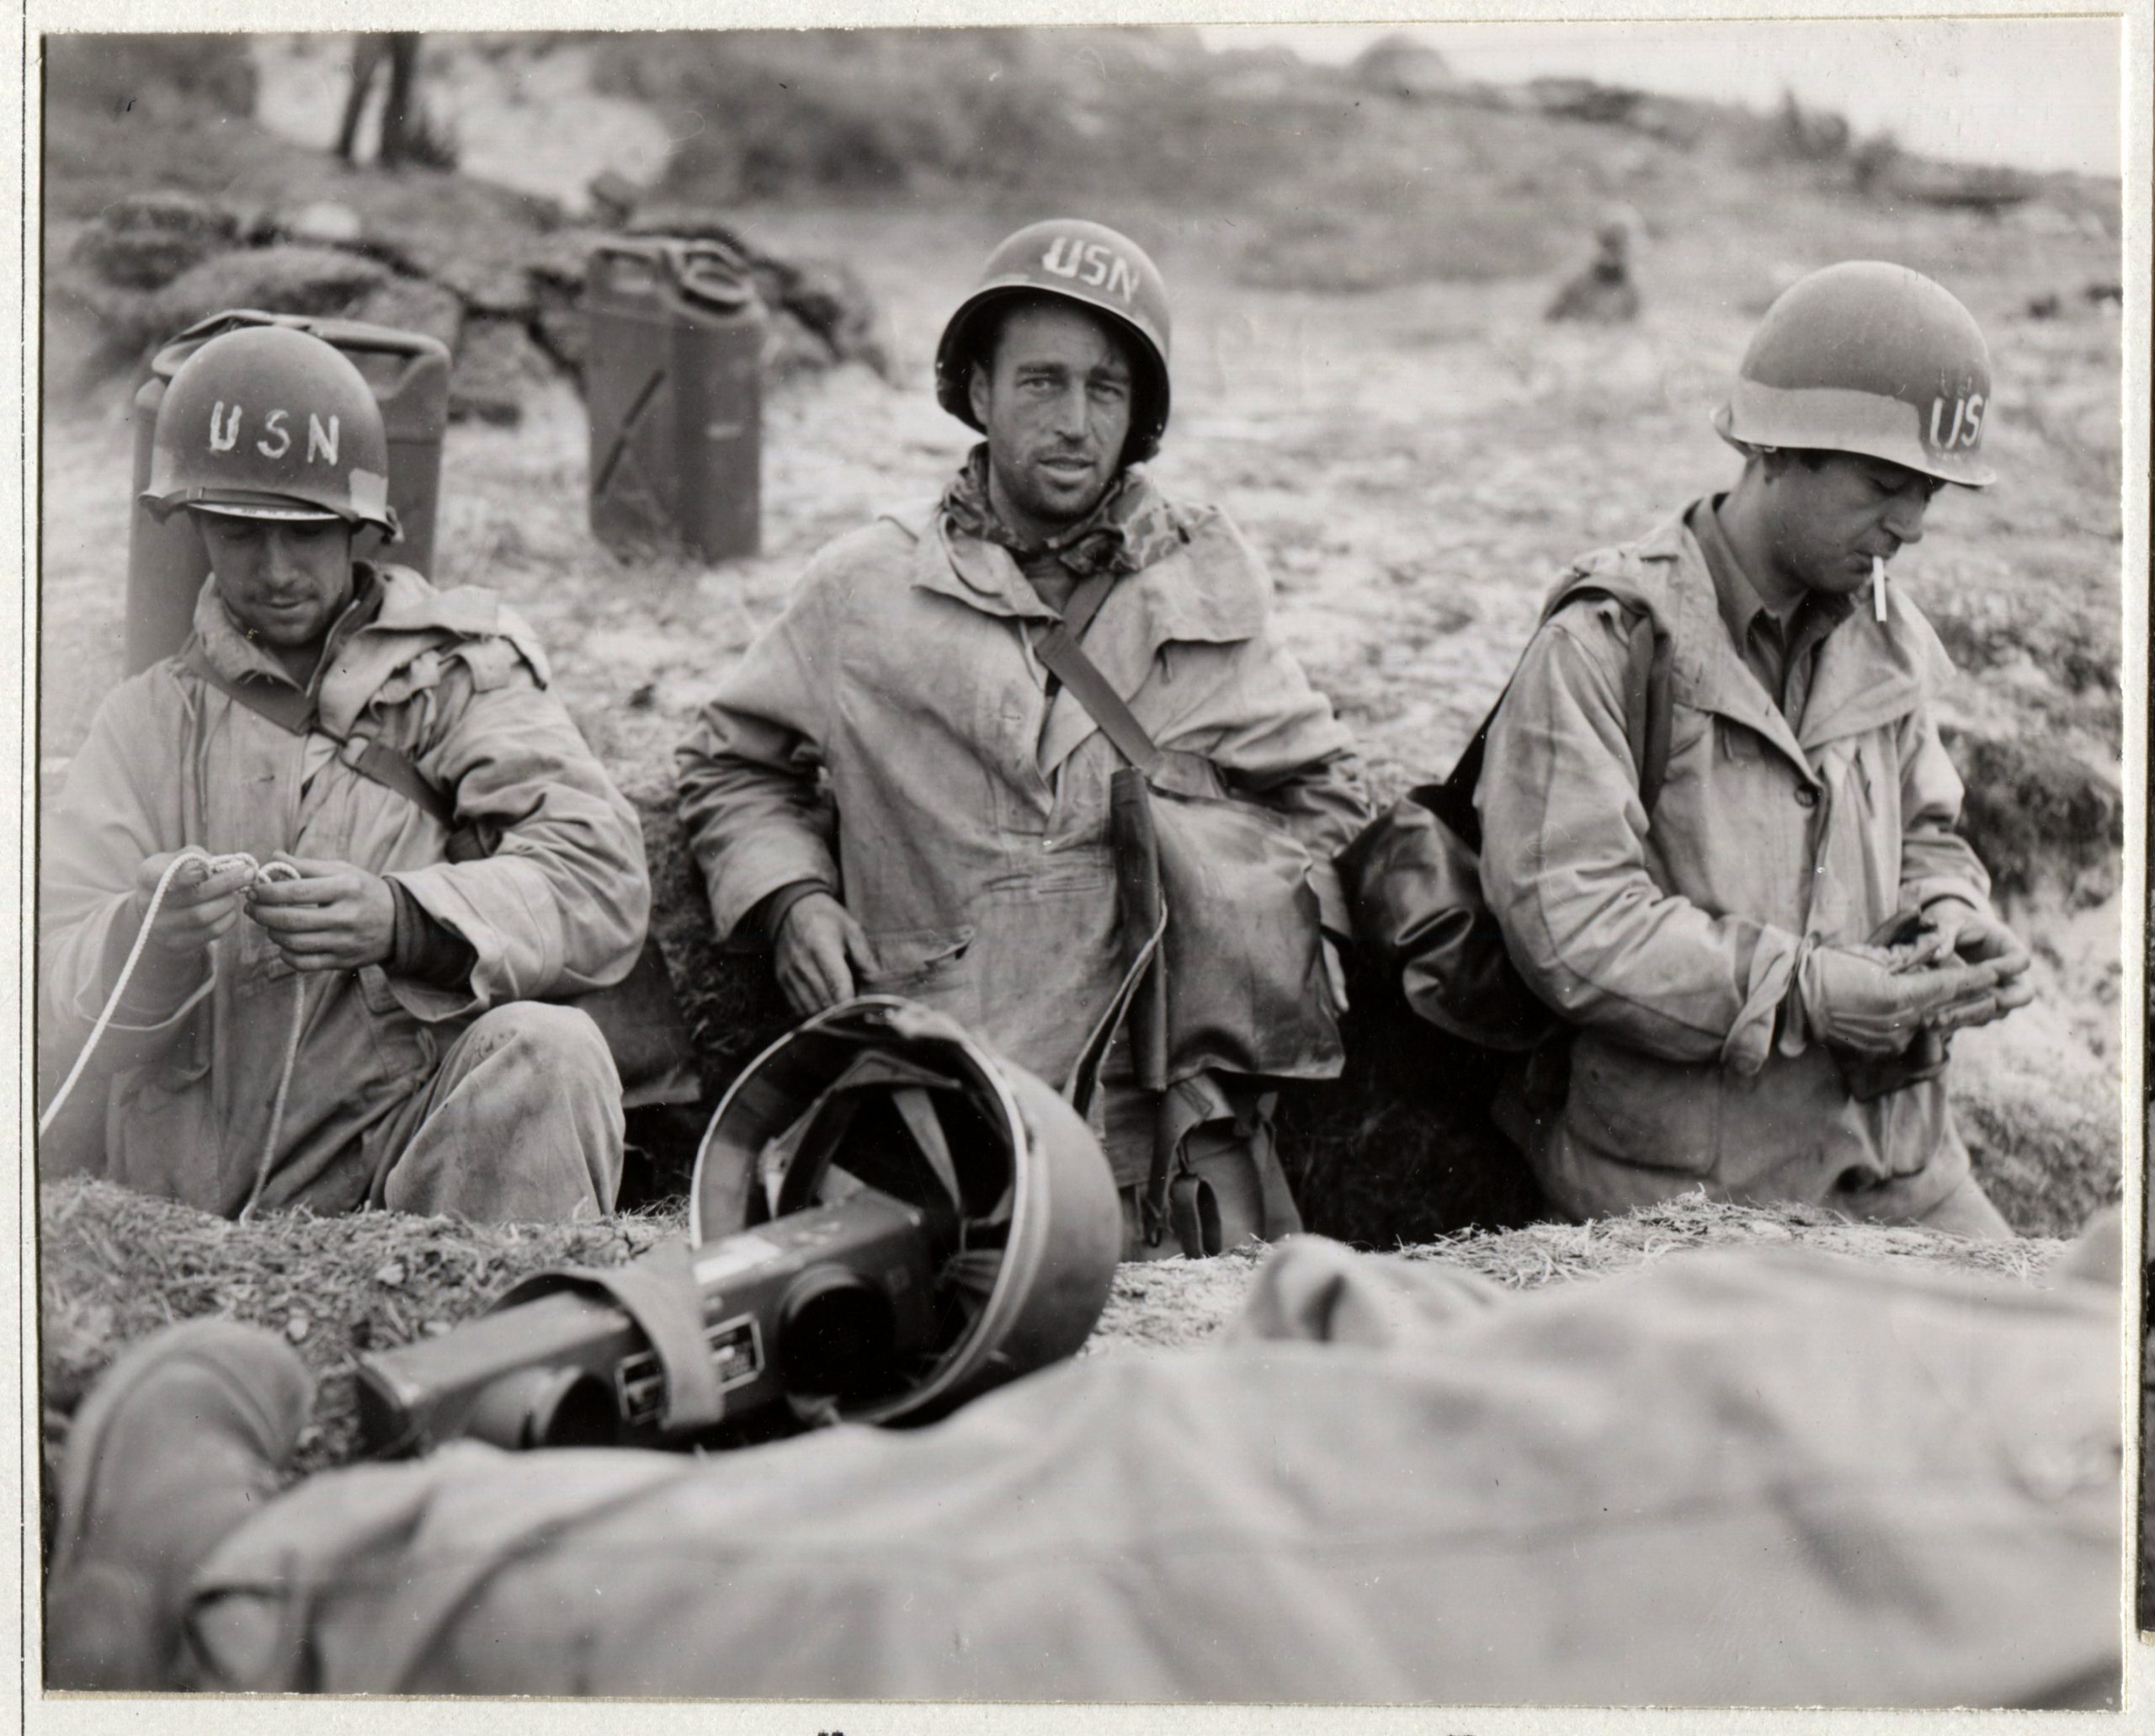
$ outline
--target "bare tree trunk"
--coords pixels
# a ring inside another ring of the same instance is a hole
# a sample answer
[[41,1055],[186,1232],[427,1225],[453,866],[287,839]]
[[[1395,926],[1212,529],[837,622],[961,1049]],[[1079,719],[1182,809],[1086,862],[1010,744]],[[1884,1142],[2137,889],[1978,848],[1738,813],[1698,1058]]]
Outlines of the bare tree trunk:
[[395,166],[407,161],[418,119],[418,64],[420,32],[391,33],[386,39],[390,67],[387,94],[382,121],[380,161],[385,166]]
[[359,127],[369,92],[386,48],[384,38],[375,34],[361,34],[355,36],[349,88],[342,118],[336,149],[338,156],[348,163],[354,162]]

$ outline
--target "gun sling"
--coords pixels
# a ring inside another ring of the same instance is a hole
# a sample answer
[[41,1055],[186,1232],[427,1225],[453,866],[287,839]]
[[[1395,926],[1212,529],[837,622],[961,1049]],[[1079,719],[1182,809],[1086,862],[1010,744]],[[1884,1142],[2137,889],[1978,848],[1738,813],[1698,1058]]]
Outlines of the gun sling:
[[1157,1098],[1152,1158],[1141,1199],[1141,1222],[1149,1243],[1157,1245],[1171,1222],[1187,1254],[1194,1258],[1221,1251],[1218,1202],[1210,1183],[1193,1173],[1178,1174],[1167,1100],[1168,988],[1162,940],[1171,917],[1164,901],[1147,785],[1162,769],[1165,757],[1118,693],[1082,648],[1081,641],[1115,579],[1104,572],[1088,577],[1074,589],[1062,618],[1035,646],[1041,663],[1085,710],[1130,766],[1115,775],[1111,802],[1116,822],[1118,889],[1124,903],[1127,950],[1133,955],[1127,974],[1094,1038],[1085,1045],[1088,1100],[1117,1023],[1127,1019],[1137,1084]]

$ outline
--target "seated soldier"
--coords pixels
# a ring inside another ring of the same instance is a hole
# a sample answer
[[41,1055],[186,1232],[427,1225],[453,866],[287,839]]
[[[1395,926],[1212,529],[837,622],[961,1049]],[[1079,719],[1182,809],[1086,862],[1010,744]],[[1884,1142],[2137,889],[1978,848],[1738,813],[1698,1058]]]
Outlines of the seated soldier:
[[[1109,1058],[1098,1102],[1105,1149],[1125,1195],[1127,1259],[1200,1254],[1301,1227],[1274,1137],[1273,1094],[1258,1073],[1328,1078],[1339,1070],[1319,911],[1346,929],[1331,860],[1369,817],[1359,761],[1328,700],[1312,687],[1270,616],[1270,583],[1253,550],[1219,509],[1168,500],[1146,471],[1168,427],[1169,305],[1157,267],[1127,237],[1097,224],[1062,218],[1027,226],[1002,242],[944,329],[937,359],[938,402],[984,437],[931,508],[848,535],[815,557],[781,615],[726,674],[678,759],[681,814],[721,935],[770,938],[780,985],[803,1017],[859,992],[897,993],[955,1014],[1022,1067],[1054,1082],[1068,1079],[1130,966],[1110,796],[1118,768],[1147,760],[1244,802],[1248,861],[1307,888],[1302,908],[1229,908],[1222,887],[1250,886],[1249,864],[1222,863],[1214,884],[1171,914],[1173,1078],[1164,1093],[1140,1078],[1130,1044]],[[1211,1009],[1240,996],[1219,1033],[1188,1066],[1178,1036],[1187,1008]],[[1285,953],[1316,961],[1317,979],[1275,996],[1266,961]],[[1217,1227],[1163,1206],[1176,1195],[1217,1200]],[[1059,675],[1076,641],[1095,679]]]
[[413,571],[354,560],[359,528],[396,529],[386,500],[387,444],[377,403],[354,365],[327,343],[286,328],[218,336],[181,366],[159,411],[147,503],[192,514],[211,567],[184,650],[120,684],[101,705],[56,804],[41,853],[40,1035],[63,1066],[98,1039],[75,1086],[76,1116],[43,1158],[224,1215],[292,1204],[335,1212],[369,1205],[489,1219],[552,1220],[610,1208],[623,1156],[620,1079],[599,1029],[583,1011],[537,1002],[618,981],[637,957],[649,909],[640,825],[547,684],[546,661],[528,627],[484,590],[437,590]]
[[[1520,974],[1572,1030],[1565,1067],[1539,1066],[1498,1107],[1550,1198],[1577,1217],[1618,1212],[1701,1185],[1715,1198],[1824,1203],[1860,1217],[1995,1237],[2011,1232],[1971,1176],[1941,1078],[1950,1031],[1993,1020],[2030,999],[2028,951],[1991,911],[1987,874],[1956,829],[1963,790],[1933,718],[1932,699],[1952,672],[1945,651],[1904,589],[1887,590],[1886,562],[1921,536],[1930,500],[1946,484],[1980,488],[1992,479],[1978,449],[1991,375],[1985,341],[1969,312],[1941,285],[1896,264],[1857,261],[1814,272],[1775,302],[1751,345],[1717,429],[1744,457],[1737,482],[1638,541],[1581,559],[1560,584],[1489,729],[1479,791],[1482,885]],[[1640,794],[1647,745],[1631,739],[1629,658],[1642,619],[1666,646],[1666,775],[1654,797]]]

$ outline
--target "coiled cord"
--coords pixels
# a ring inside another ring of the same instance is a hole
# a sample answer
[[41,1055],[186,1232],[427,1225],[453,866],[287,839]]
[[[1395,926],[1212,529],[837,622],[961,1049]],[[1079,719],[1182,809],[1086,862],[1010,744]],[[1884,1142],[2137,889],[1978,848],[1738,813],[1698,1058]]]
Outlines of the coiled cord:
[[[199,846],[189,846],[178,852],[159,876],[139,930],[114,983],[77,1060],[38,1122],[37,1132],[41,1138],[59,1115],[111,1024],[149,940],[157,913],[175,878],[184,866],[196,863],[205,865],[209,877],[244,867],[248,883],[298,879],[301,872],[286,862],[262,863],[245,851],[214,856]],[[274,1163],[305,1018],[306,977],[295,973],[292,1009],[269,1132],[247,1199],[237,1217],[247,1222],[259,1201]]]

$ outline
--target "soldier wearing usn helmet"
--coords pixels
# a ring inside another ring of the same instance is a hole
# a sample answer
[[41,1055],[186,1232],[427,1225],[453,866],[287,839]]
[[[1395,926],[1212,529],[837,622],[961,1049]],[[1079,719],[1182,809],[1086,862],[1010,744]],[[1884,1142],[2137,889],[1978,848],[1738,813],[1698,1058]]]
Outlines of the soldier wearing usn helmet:
[[[1265,575],[1222,513],[1168,501],[1139,467],[1156,452],[1170,415],[1168,303],[1157,268],[1129,238],[1091,222],[1057,220],[1024,228],[1000,245],[944,331],[935,364],[939,402],[985,437],[930,508],[855,531],[816,556],[787,609],[728,675],[678,759],[681,807],[721,933],[767,933],[785,996],[804,1014],[861,989],[896,991],[949,1010],[1029,1071],[1062,1081],[1125,976],[1109,830],[1109,782],[1123,759],[1092,712],[1042,665],[1040,645],[1070,610],[1098,612],[1069,626],[1106,682],[1168,758],[1269,811],[1306,897],[1312,946],[1320,903],[1343,925],[1329,862],[1364,819],[1366,802],[1346,733],[1270,630]],[[1112,1058],[1094,1111],[1125,1196],[1132,1254],[1177,1251],[1134,1203],[1156,1155],[1210,1184],[1222,1206],[1221,1240],[1283,1232],[1298,1223],[1271,1142],[1269,1100],[1251,1080],[1209,1070],[1178,1080],[1166,1104],[1130,1085],[1128,1065]]]
[[51,1059],[81,1054],[146,921],[147,936],[45,1158],[221,1213],[290,1204],[334,1211],[368,1204],[493,1218],[565,1217],[610,1208],[623,1156],[620,1084],[607,1047],[588,1014],[537,1001],[620,978],[641,946],[650,896],[638,824],[556,697],[531,631],[485,590],[438,590],[412,570],[354,559],[353,537],[368,525],[394,536],[386,439],[376,400],[351,361],[315,336],[273,326],[218,335],[184,361],[159,408],[146,502],[157,514],[190,513],[210,562],[187,647],[112,692],[71,767],[44,849],[40,995]]
[[[1584,557],[1560,583],[1490,732],[1480,791],[1482,885],[1522,974],[1569,1028],[1567,1068],[1544,1055],[1500,1106],[1553,1200],[1578,1215],[1620,1210],[1702,1185],[1716,1197],[1820,1201],[1863,1217],[1999,1235],[2007,1226],[1972,1180],[1941,1079],[1947,1036],[2026,1003],[2028,952],[1991,912],[1986,873],[1955,831],[1962,791],[1929,710],[1951,668],[1934,632],[1887,571],[1945,485],[1986,486],[1990,359],[1972,317],[1940,285],[1895,264],[1858,261],[1821,269],[1791,287],[1767,312],[1715,426],[1744,457],[1737,481],[1638,541]],[[1642,620],[1663,642],[1667,770],[1649,814],[1641,798],[1641,748],[1626,738],[1628,648]]]

